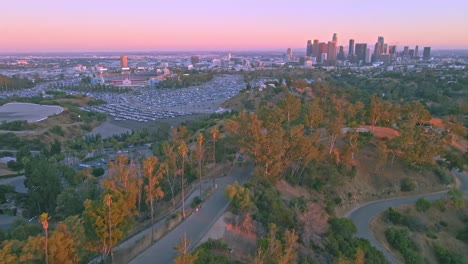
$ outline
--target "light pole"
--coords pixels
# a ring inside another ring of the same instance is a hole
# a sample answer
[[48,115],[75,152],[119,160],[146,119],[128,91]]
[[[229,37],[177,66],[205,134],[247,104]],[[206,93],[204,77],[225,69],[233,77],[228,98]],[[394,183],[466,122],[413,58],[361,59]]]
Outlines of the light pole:
[[78,117],[79,123],[81,120],[81,116],[79,114]]

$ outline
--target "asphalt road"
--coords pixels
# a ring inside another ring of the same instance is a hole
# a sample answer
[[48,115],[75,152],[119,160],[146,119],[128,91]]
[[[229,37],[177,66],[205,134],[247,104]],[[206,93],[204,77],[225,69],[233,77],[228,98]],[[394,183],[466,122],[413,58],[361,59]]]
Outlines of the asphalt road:
[[[229,201],[225,196],[225,188],[228,184],[232,184],[236,180],[243,184],[251,174],[253,170],[253,166],[242,168],[235,166],[226,177],[217,179],[217,189],[208,200],[204,202],[200,211],[190,216],[188,216],[186,220],[139,255],[130,262],[132,264],[143,264],[147,263],[162,264],[172,263],[177,254],[174,250],[174,246],[178,244],[185,233],[192,246],[197,244],[209,230],[216,221],[222,214],[229,205]],[[191,203],[186,203],[188,209]]]
[[[399,261],[386,249],[377,241],[373,233],[370,229],[369,224],[372,219],[390,207],[397,207],[408,204],[413,204],[420,198],[425,198],[432,201],[439,199],[446,196],[447,191],[441,191],[441,192],[401,197],[380,200],[367,203],[360,206],[347,213],[345,216],[351,219],[357,227],[357,232],[356,237],[368,239],[373,246],[382,251],[385,256],[390,263],[399,263]],[[464,192],[465,196],[468,196],[468,174],[465,172],[453,172],[458,178],[460,182],[460,190]]]

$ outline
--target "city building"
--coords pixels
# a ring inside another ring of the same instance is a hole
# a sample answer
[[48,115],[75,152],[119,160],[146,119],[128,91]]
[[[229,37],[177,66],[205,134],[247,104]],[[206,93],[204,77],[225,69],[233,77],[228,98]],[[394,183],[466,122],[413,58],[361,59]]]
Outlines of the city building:
[[394,55],[397,53],[397,46],[395,45],[390,45],[389,48],[389,54]]
[[121,68],[128,68],[128,57],[126,55],[122,55],[120,58],[121,62]]
[[320,59],[320,60],[323,64],[327,59],[327,53],[322,53]]
[[193,65],[200,62],[200,60],[199,56],[191,56],[191,64]]
[[354,55],[354,43],[355,45],[354,39],[350,39],[349,42],[348,58],[351,60],[351,59]]
[[417,58],[419,58],[419,53],[418,49],[419,49],[418,45],[416,45],[414,53],[414,57]]
[[366,43],[356,43],[355,46],[355,50],[356,62],[363,61],[365,61],[366,57],[367,45]]
[[307,41],[306,52],[306,56],[310,56],[309,57],[313,55],[313,45],[311,40],[309,40]]
[[293,57],[293,53],[291,48],[288,48],[286,52],[286,61],[292,61]]
[[320,58],[320,62],[323,63],[322,58],[321,60],[322,56],[323,53],[327,54],[328,50],[328,48],[327,43],[321,42],[318,44],[317,58]]
[[337,60],[345,60],[346,58],[344,48],[344,46],[339,46],[339,52],[338,50]]
[[367,64],[370,64],[372,61],[372,52],[371,48],[367,48],[365,54],[365,58],[364,62]]
[[[336,59],[337,52],[336,43],[335,41],[329,41],[328,44],[327,57],[329,61],[335,61]],[[336,37],[334,34],[334,38]]]
[[403,55],[404,56],[409,56],[409,46],[404,46]]
[[313,44],[313,53],[316,58],[319,58],[320,54],[319,49],[319,41],[318,39],[314,39]]
[[336,43],[338,42],[337,37],[337,33],[334,33],[333,36],[332,41]]
[[423,60],[430,60],[431,56],[431,47],[424,47],[423,52]]

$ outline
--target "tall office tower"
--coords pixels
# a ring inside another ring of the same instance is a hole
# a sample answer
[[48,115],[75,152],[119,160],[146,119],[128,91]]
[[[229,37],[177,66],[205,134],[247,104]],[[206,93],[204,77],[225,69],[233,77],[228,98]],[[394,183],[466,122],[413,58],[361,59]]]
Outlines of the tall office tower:
[[121,67],[124,68],[128,68],[128,57],[126,55],[122,55],[120,58],[121,62]]
[[200,60],[199,56],[191,56],[191,64],[193,65],[200,62]]
[[382,53],[387,54],[389,53],[388,49],[388,45],[389,44],[385,43],[384,42],[383,49]]
[[371,63],[372,57],[372,52],[371,48],[367,48],[365,54],[365,60],[364,60],[366,64],[367,64]]
[[408,46],[404,46],[403,55],[404,56],[408,56],[409,54],[409,47]]
[[384,45],[384,37],[383,36],[379,36],[378,38],[378,42],[379,42],[381,47],[385,46]]
[[319,53],[319,41],[318,39],[314,39],[313,44],[313,53],[316,58],[319,58],[320,54]]
[[423,52],[423,60],[430,60],[431,56],[431,47],[424,47]]
[[397,46],[395,45],[390,45],[389,48],[389,54],[393,55],[396,54]]
[[376,42],[374,49],[374,57],[376,61],[377,59],[382,52],[382,48],[383,48],[380,43],[381,42]]
[[337,60],[344,60],[346,59],[345,55],[344,46],[339,46],[339,52],[338,50]]
[[355,46],[356,63],[357,62],[361,61],[365,61],[365,59],[367,48],[367,44],[365,43],[356,43]]
[[333,40],[336,44],[338,42],[337,37],[337,33],[334,33],[333,35],[332,42]]
[[288,61],[292,61],[293,55],[292,49],[290,47],[289,49],[288,47],[286,56]]
[[336,43],[335,41],[329,41],[328,44],[327,57],[329,61],[335,61],[336,59],[337,52]]
[[323,53],[327,54],[328,48],[327,43],[322,42],[318,44],[318,54],[317,58],[320,58],[320,62],[324,63],[323,62],[322,59],[321,61],[322,55]]
[[414,56],[414,49],[409,49],[409,54],[408,52],[409,57],[413,58]]
[[349,41],[349,45],[348,58],[350,58],[351,59],[354,54],[354,39],[350,39]]
[[309,40],[307,41],[306,52],[306,56],[310,56],[309,57],[313,55],[313,45],[311,40]]
[[414,57],[417,58],[419,57],[418,50],[419,49],[418,45],[416,45],[414,53]]
[[327,53],[322,53],[320,57],[321,62],[324,63],[327,59]]
[[227,60],[228,61],[232,60],[231,59],[231,53],[228,53]]
[[379,55],[383,53],[384,47],[384,37],[380,36],[378,36],[378,40],[375,45],[374,53],[374,57],[377,58],[378,58]]

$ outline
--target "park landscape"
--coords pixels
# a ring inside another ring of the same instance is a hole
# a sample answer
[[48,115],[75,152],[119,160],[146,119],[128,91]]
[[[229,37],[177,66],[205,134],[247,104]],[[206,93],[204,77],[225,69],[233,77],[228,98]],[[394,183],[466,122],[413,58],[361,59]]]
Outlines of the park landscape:
[[[460,185],[453,171],[466,169],[466,133],[463,122],[463,100],[451,113],[438,113],[434,103],[415,99],[408,95],[404,99],[381,97],[382,92],[364,85],[348,88],[348,82],[357,83],[356,79],[345,80],[319,71],[279,70],[263,74],[279,76],[272,87],[261,91],[248,87],[222,105],[233,110],[229,113],[189,117],[178,122],[172,120],[141,124],[133,131],[104,138],[97,134],[87,134],[106,119],[97,113],[81,111],[79,107],[89,105],[94,99],[81,96],[67,96],[54,92],[53,97],[39,99],[63,106],[64,111],[34,125],[30,133],[4,133],[2,146],[17,149],[18,173],[25,174],[28,191],[19,204],[26,219],[36,216],[42,223],[17,222],[8,230],[3,232],[1,258],[16,261],[40,262],[45,257],[43,232],[49,232],[49,261],[56,263],[71,259],[75,263],[97,260],[118,263],[140,263],[154,258],[181,263],[275,263],[280,260],[284,263],[350,262],[379,263],[406,260],[383,234],[390,228],[413,228],[396,222],[390,225],[385,215],[376,215],[371,223],[372,237],[366,237],[350,212],[357,212],[369,202],[396,197],[411,197],[449,190],[454,193]],[[441,263],[433,246],[420,246],[437,241],[438,252],[452,252],[456,259],[463,259],[466,243],[456,237],[467,224],[459,214],[466,207],[463,196],[458,194],[457,207],[451,206],[452,197],[441,195],[439,203],[448,203],[445,215],[454,215],[445,224],[447,230],[431,228],[441,221],[434,202],[424,216],[428,222],[417,222],[423,213],[409,206],[395,209],[405,218],[420,224],[425,233],[416,233],[416,253],[433,262]],[[99,158],[109,156],[105,175],[98,175],[94,167],[75,171],[68,168],[66,156],[72,156],[81,161],[95,156]],[[152,155],[146,156],[131,155],[127,150],[132,146],[150,144]],[[395,76],[394,86],[380,89],[404,89],[404,82]],[[136,128],[136,123],[108,121],[112,124]],[[329,78],[325,81],[307,83],[304,78]],[[244,80],[260,78],[262,74],[252,73],[244,76]],[[57,247],[61,236],[69,245],[68,249]],[[116,150],[113,157],[105,152],[106,148]],[[25,230],[25,236],[18,236],[16,230]],[[31,151],[39,151],[39,156],[33,156]]]

